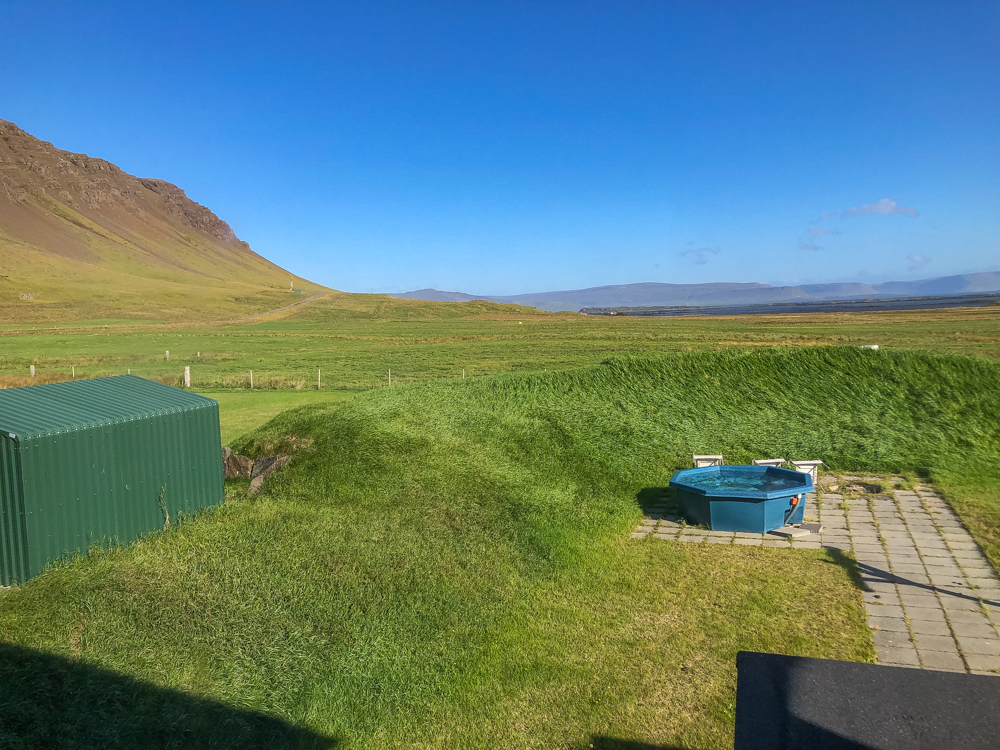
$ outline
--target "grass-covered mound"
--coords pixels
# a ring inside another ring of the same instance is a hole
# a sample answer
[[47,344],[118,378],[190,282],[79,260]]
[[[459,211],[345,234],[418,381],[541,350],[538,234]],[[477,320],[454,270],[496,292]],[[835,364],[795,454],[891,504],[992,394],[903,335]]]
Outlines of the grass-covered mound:
[[[947,482],[958,476],[948,467],[965,450],[978,470],[974,481],[953,485],[985,492],[997,478],[990,462],[998,450],[997,368],[987,362],[842,349],[687,354],[653,359],[616,359],[602,366],[566,372],[497,377],[378,390],[332,407],[310,407],[284,414],[233,447],[246,453],[294,450],[298,457],[251,500],[235,485],[225,507],[135,546],[58,565],[28,585],[0,596],[0,635],[8,644],[0,661],[0,744],[69,745],[69,736],[93,737],[91,744],[129,746],[145,735],[158,744],[297,745],[332,736],[341,747],[616,747],[611,737],[704,748],[731,744],[736,650],[747,649],[861,660],[874,656],[858,592],[850,583],[846,563],[819,551],[683,545],[627,539],[645,499],[660,494],[674,468],[689,464],[691,452],[723,451],[731,463],[764,456],[821,457],[837,468],[924,472]],[[974,504],[988,520],[994,506]]]

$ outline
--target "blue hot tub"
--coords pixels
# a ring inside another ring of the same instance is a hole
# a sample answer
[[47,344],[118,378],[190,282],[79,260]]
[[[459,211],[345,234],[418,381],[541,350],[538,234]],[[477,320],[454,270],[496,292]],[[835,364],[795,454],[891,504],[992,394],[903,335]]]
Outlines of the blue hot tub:
[[710,526],[713,530],[756,533],[762,533],[790,524],[802,523],[804,518],[804,494],[813,490],[812,480],[809,474],[768,466],[726,465],[678,471],[671,479],[670,486],[676,492],[678,512],[689,524]]

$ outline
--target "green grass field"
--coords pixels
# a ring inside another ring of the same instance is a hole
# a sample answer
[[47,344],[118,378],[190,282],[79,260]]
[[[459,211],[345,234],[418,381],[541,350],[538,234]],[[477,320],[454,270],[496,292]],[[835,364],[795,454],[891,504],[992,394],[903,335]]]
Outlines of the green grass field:
[[[639,742],[668,747],[726,748],[732,745],[735,653],[744,649],[858,660],[872,660],[872,646],[849,560],[820,551],[675,545],[627,538],[648,499],[660,495],[674,469],[688,464],[692,451],[721,450],[733,463],[764,455],[821,455],[833,468],[927,476],[956,492],[998,485],[993,462],[1000,435],[999,365],[983,359],[831,348],[784,349],[612,358],[605,365],[381,389],[284,413],[233,445],[249,455],[294,449],[298,457],[251,499],[240,482],[230,483],[226,506],[136,545],[59,564],[33,582],[0,596],[0,627],[9,654],[1,664],[0,715],[34,716],[15,731],[26,747],[75,735],[98,738],[103,746],[130,746],[143,736],[170,736],[172,722],[187,722],[220,746],[454,747],[611,748]],[[56,701],[67,685],[99,684],[114,694],[82,693],[70,712]],[[962,457],[976,472],[962,478],[950,468]]]
[[612,354],[652,354],[733,347],[878,344],[889,349],[920,350],[1000,359],[1000,307],[899,313],[681,318],[623,318],[556,315],[486,303],[453,304],[398,300],[372,295],[345,295],[313,303],[273,320],[253,324],[215,327],[131,329],[0,336],[0,385],[26,385],[29,365],[35,364],[39,377],[69,378],[74,366],[78,377],[131,372],[179,384],[184,366],[190,366],[195,388],[248,389],[251,369],[258,389],[314,389],[321,368],[326,389],[369,389],[387,385],[389,369],[396,384],[459,378],[502,372],[563,369],[598,363]]
[[[190,364],[196,389],[220,401],[224,441],[251,455],[291,450],[297,459],[251,498],[244,482],[229,482],[226,505],[132,546],[60,563],[29,584],[0,595],[0,698],[0,716],[19,716],[17,724],[0,724],[0,746],[97,746],[590,748],[732,746],[735,653],[747,649],[865,661],[875,656],[849,559],[819,551],[677,545],[627,539],[644,505],[695,452],[723,452],[730,464],[770,455],[825,459],[834,469],[894,473],[937,482],[996,565],[1000,562],[1000,309],[866,315],[672,319],[619,319],[504,311],[487,304],[448,306],[347,295],[254,325],[1,336],[0,385],[23,385],[28,364],[35,363],[41,379],[125,372],[169,380]],[[324,391],[315,387],[315,368],[323,367]],[[879,353],[855,347],[880,343]]]

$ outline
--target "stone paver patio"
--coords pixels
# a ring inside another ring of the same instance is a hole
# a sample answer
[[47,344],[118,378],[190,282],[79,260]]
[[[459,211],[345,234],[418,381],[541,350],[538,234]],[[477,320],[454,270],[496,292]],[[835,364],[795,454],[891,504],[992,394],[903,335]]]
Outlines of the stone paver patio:
[[822,533],[790,539],[758,534],[718,532],[687,527],[667,515],[665,505],[653,506],[630,537],[694,543],[840,550],[853,552],[861,571],[865,605],[880,664],[998,675],[1000,669],[1000,579],[954,513],[932,487],[918,484],[914,490],[890,490],[846,496],[835,491],[842,486],[861,488],[867,483],[893,487],[899,478],[824,475],[815,494],[806,495],[805,520],[821,522]]

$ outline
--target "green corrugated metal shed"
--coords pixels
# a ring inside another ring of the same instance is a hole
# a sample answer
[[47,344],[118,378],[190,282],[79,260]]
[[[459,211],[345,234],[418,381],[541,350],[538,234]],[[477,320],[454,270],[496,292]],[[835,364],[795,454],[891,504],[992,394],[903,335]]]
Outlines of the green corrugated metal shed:
[[129,543],[142,534],[164,527],[161,494],[171,518],[222,502],[224,493],[218,404],[214,400],[131,375],[0,390],[0,585],[24,582],[38,574],[48,562],[96,544]]

